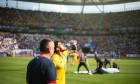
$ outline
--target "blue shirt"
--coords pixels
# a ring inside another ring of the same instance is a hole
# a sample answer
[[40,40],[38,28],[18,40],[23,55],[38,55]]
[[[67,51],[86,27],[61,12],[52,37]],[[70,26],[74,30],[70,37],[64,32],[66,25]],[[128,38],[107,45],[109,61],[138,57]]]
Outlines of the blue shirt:
[[43,84],[52,83],[56,83],[56,72],[54,64],[51,60],[45,57],[41,56],[37,57],[34,58],[34,59],[30,61],[27,67],[27,75],[26,76],[28,84]]

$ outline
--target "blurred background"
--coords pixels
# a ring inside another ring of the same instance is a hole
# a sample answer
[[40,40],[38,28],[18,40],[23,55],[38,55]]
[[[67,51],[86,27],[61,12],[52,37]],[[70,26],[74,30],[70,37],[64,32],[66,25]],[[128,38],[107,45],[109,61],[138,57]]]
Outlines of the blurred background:
[[[118,0],[0,0],[0,56],[35,56],[40,54],[39,49],[39,41],[45,38],[49,38],[53,40],[59,40],[65,43],[71,40],[77,40],[78,52],[81,48],[84,53],[88,54],[88,56],[94,56],[94,52],[97,52],[98,56],[103,56],[106,52],[108,57],[111,52],[119,53],[123,56],[126,57],[126,56],[139,57],[140,55],[140,4],[140,0],[124,0],[126,1]],[[69,50],[69,48],[71,47],[67,46]]]

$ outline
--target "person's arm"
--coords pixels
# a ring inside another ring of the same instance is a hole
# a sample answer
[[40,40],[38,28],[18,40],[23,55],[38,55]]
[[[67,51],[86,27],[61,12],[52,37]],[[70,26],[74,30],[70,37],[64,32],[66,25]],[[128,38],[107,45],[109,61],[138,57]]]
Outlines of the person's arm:
[[106,65],[106,61],[103,62],[104,68]]
[[73,44],[71,50],[77,50],[77,45],[73,42],[75,41],[71,40],[67,43],[72,43]]
[[88,59],[86,57],[86,62],[89,67]]
[[98,70],[98,64],[99,66],[98,62],[99,64],[99,60],[100,59],[96,58],[97,68]]
[[98,69],[98,65],[99,65],[97,61],[97,67]]
[[63,53],[64,57],[67,58],[67,57],[70,53],[70,51],[69,50],[65,50]]
[[56,70],[54,65],[52,61],[51,64],[50,62],[47,66],[46,64],[47,68],[46,66],[46,74],[47,78],[46,76],[47,80],[47,83],[45,84],[56,84]]
[[112,65],[110,60],[110,62],[110,68]]
[[118,70],[118,66],[117,64],[117,68]]
[[106,62],[107,61],[104,61],[104,66]]

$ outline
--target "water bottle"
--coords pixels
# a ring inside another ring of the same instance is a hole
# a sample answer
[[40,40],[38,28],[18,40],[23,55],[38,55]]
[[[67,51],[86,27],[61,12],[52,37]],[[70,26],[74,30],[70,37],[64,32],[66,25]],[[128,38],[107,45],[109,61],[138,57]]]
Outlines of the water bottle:
[[73,41],[69,41],[68,43],[65,43],[65,46],[77,45],[77,40],[71,40]]
[[73,44],[76,45],[77,45],[77,40],[73,40]]
[[71,43],[65,43],[65,46],[71,46]]

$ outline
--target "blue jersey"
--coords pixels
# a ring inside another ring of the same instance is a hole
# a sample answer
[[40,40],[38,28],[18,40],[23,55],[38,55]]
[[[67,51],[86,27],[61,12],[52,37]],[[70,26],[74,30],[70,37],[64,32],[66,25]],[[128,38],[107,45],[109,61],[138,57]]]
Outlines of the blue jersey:
[[120,52],[118,52],[118,57],[120,60]]
[[27,67],[27,75],[26,76],[28,84],[40,84],[55,83],[56,81],[56,72],[54,64],[51,60],[45,57],[39,56],[40,57],[35,57],[34,59],[30,61]]
[[81,52],[79,52],[79,59],[81,55]]
[[106,57],[106,53],[104,53],[105,59]]
[[67,57],[67,60],[69,60],[69,54]]

